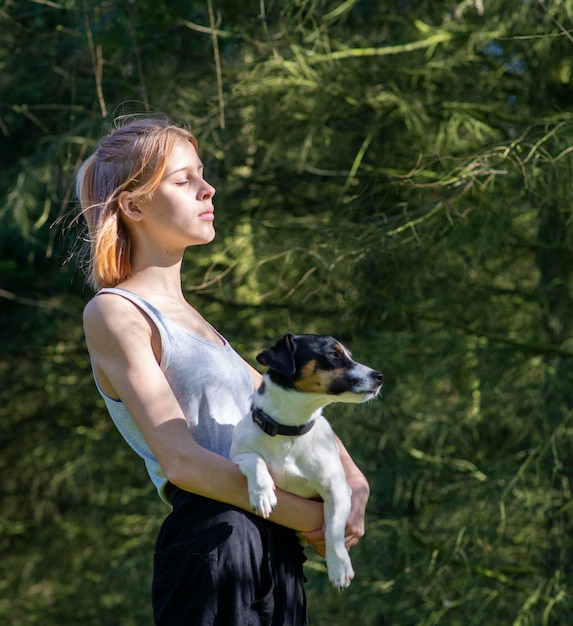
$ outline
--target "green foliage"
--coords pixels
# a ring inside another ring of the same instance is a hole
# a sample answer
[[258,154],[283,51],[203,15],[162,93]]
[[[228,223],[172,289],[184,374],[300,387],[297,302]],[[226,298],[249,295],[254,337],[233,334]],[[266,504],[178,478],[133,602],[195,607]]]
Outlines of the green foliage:
[[154,536],[167,508],[154,495],[143,466],[119,438],[97,397],[82,337],[81,308],[90,295],[67,258],[75,232],[62,230],[74,208],[70,187],[74,170],[118,113],[160,110],[193,123],[210,181],[217,187],[217,240],[207,248],[188,251],[184,279],[189,297],[248,359],[285,331],[334,333],[361,359],[387,374],[383,397],[366,406],[327,409],[335,428],[372,483],[367,535],[352,552],[358,578],[344,595],[330,591],[321,563],[312,557],[308,567],[311,623],[380,625],[565,624],[573,618],[571,554],[572,312],[571,144],[571,2],[371,2],[356,0],[302,0],[287,2],[15,2],[0,5],[0,132],[2,136],[0,195],[0,316],[2,332],[0,403],[2,488],[0,619],[9,624],[150,624],[148,591]]

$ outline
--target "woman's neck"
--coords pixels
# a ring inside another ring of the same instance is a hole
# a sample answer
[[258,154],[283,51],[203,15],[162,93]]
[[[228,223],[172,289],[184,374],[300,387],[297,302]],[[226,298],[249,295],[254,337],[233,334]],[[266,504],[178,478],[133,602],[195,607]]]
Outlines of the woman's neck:
[[118,286],[126,289],[140,295],[151,295],[178,300],[184,300],[181,283],[181,262],[169,267],[162,267],[150,265],[144,268],[137,270],[125,281]]

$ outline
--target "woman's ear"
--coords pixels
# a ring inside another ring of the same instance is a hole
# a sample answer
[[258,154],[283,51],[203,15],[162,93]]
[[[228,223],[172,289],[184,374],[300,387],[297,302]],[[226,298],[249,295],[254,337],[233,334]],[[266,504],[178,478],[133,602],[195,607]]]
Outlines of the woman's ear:
[[132,194],[128,191],[122,191],[118,197],[118,207],[125,217],[133,221],[140,221],[143,216],[141,211],[133,199]]

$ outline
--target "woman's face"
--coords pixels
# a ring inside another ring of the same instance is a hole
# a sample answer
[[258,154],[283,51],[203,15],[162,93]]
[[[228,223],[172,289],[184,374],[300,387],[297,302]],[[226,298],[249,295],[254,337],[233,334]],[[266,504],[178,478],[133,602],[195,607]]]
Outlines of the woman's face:
[[194,245],[209,243],[215,237],[213,197],[216,189],[203,179],[203,165],[193,145],[184,139],[178,139],[175,144],[167,160],[164,176],[150,199],[136,202],[140,217],[137,221],[139,228],[143,228],[147,236],[148,242],[153,241],[164,250],[172,252]]

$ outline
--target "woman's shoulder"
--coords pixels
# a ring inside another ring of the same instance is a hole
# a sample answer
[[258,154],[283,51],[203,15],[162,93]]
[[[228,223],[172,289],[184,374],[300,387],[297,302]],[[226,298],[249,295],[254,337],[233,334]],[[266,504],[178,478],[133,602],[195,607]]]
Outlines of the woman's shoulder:
[[95,294],[85,305],[83,312],[84,321],[93,322],[101,321],[101,319],[120,312],[124,312],[133,307],[126,299],[119,296],[115,293],[102,291]]
[[107,337],[112,337],[125,339],[126,335],[134,337],[140,329],[148,338],[149,334],[149,324],[144,313],[130,301],[112,292],[103,292],[97,294],[86,303],[83,312],[83,324],[86,337],[91,336],[95,338],[102,334]]

